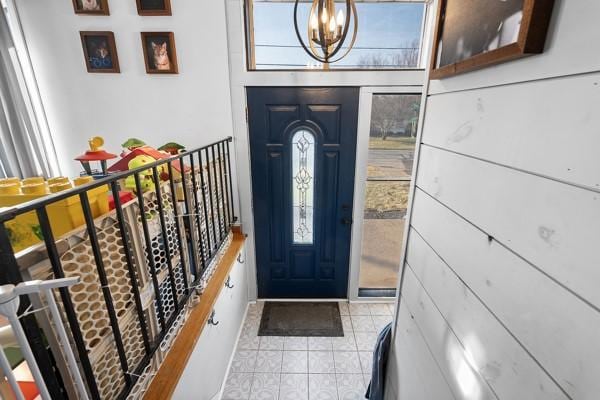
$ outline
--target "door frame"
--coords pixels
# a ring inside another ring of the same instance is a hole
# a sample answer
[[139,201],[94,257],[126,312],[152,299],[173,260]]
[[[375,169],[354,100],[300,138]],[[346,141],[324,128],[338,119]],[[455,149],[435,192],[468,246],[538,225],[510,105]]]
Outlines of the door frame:
[[[369,148],[368,149],[372,108],[372,98],[374,94],[421,94],[421,107],[422,111],[425,99],[423,86],[369,86],[360,88],[359,99],[359,109],[357,131],[353,211],[353,221],[351,237],[350,263],[348,289],[348,301],[393,301],[397,295],[392,297],[359,297],[359,281],[363,230],[367,172]],[[417,135],[410,187],[412,192],[416,176],[416,167],[419,157],[419,136]],[[409,223],[405,224],[402,248],[404,248],[407,238]],[[417,123],[421,123],[420,116]],[[417,132],[421,132],[419,126]]]
[[[231,96],[230,108],[231,106],[235,156],[232,160],[237,196],[236,205],[237,214],[247,236],[247,252],[246,267],[249,271],[248,275],[248,299],[254,302],[257,298],[256,262],[254,251],[254,223],[250,170],[249,139],[246,118],[246,87],[266,86],[273,87],[353,86],[366,87],[377,85],[384,87],[392,85],[401,86],[411,86],[420,92],[427,84],[428,80],[426,70],[387,71],[363,70],[357,71],[335,70],[328,71],[314,70],[292,71],[248,71],[245,48],[246,42],[246,33],[243,28],[245,7],[242,1],[227,1],[225,6],[229,62],[229,77]],[[429,3],[426,18],[422,48],[423,58],[428,59],[430,52],[436,13]],[[225,132],[230,128],[225,126]],[[353,294],[348,292],[349,298]]]

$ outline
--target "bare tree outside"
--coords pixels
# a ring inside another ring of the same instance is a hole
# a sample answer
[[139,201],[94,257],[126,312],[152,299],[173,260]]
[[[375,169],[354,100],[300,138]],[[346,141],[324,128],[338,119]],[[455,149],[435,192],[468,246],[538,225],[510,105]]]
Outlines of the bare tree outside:
[[402,49],[394,53],[370,53],[362,55],[358,60],[358,65],[362,68],[415,68],[418,66],[420,45],[420,39],[416,39],[411,42],[404,44]]
[[414,95],[392,96],[384,95],[374,95],[373,98],[370,134],[372,138],[379,138],[385,141],[389,136],[408,137],[412,138],[416,136],[416,128],[420,104],[420,95]]

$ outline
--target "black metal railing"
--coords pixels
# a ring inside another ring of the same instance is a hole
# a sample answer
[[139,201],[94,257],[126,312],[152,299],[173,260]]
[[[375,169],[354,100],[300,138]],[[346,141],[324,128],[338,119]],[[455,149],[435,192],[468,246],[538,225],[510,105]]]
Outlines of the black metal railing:
[[[148,377],[150,368],[160,362],[163,352],[183,318],[192,293],[204,287],[230,238],[232,226],[236,220],[234,211],[230,151],[231,137],[203,147],[154,162],[132,170],[116,173],[84,185],[12,207],[0,213],[0,284],[15,284],[30,279],[73,276],[80,276],[80,283],[70,288],[60,288],[58,300],[64,321],[51,321],[42,308],[34,313],[26,312],[32,306],[29,298],[23,298],[20,307],[21,321],[46,384],[53,399],[78,397],[72,386],[68,368],[61,367],[60,348],[52,348],[52,324],[65,323],[90,399],[119,399],[135,396],[132,392]],[[53,233],[53,221],[47,209],[54,204],[67,199],[79,199],[84,225],[59,237]],[[7,225],[28,213],[34,214],[39,224],[40,244],[15,254]],[[94,216],[94,205],[90,199],[90,190],[106,187],[114,199],[114,209],[104,214]],[[135,187],[133,199],[122,203],[120,194],[127,179]]]

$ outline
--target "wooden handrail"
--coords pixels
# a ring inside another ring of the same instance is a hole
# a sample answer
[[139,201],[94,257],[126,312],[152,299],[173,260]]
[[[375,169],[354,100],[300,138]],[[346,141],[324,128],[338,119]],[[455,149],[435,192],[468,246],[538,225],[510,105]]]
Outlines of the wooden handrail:
[[199,338],[209,318],[218,297],[225,284],[228,276],[245,241],[245,236],[238,231],[234,231],[234,235],[231,244],[218,265],[197,305],[193,308],[189,317],[174,341],[173,345],[150,384],[148,389],[144,396],[144,400],[163,400],[171,398]]

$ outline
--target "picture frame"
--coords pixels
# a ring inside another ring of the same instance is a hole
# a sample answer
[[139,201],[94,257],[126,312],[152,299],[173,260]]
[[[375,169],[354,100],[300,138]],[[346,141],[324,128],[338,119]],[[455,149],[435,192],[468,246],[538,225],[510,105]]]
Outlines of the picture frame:
[[104,15],[108,16],[110,13],[108,4],[108,0],[72,0],[73,5],[75,14],[84,15]]
[[538,54],[544,51],[546,36],[551,17],[554,0],[504,0],[488,1],[486,5],[477,0],[439,0],[430,70],[430,79],[441,79],[534,54]]
[[145,65],[147,74],[178,74],[178,67],[175,41],[173,32],[141,32],[141,38]]
[[110,31],[80,31],[80,35],[84,54],[84,59],[88,73],[120,73],[120,69],[114,33]]
[[171,5],[171,0],[136,0],[138,15],[143,16],[172,16]]

